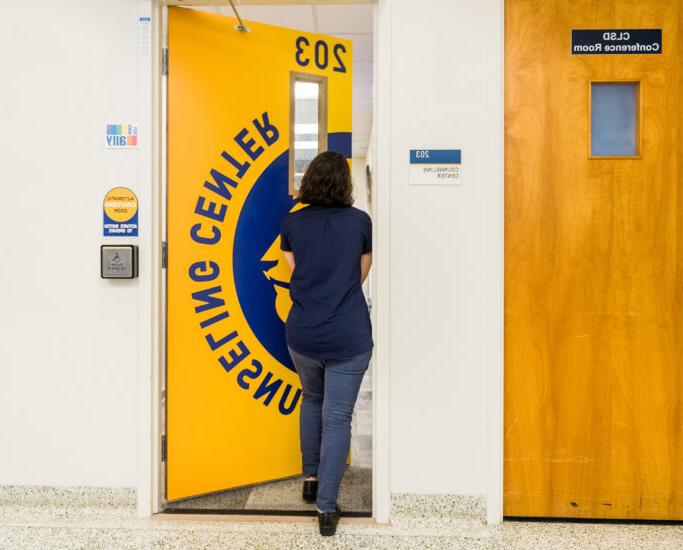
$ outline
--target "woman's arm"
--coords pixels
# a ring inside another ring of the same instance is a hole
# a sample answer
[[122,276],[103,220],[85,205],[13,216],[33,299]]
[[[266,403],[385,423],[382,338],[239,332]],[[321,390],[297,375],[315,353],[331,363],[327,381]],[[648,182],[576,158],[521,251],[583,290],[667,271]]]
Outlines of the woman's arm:
[[365,281],[369,273],[371,267],[372,261],[372,252],[365,254],[361,255],[360,261],[361,279],[361,286]]
[[289,251],[283,251],[283,254],[291,270],[294,271],[295,263],[293,252]]

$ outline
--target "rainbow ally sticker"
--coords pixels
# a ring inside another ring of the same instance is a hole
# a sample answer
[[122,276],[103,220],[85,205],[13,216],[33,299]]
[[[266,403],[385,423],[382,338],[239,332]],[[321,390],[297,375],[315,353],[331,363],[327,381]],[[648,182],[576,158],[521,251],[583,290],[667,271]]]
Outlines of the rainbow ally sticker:
[[106,147],[119,149],[126,148],[134,148],[138,147],[138,124],[127,123],[123,124],[106,124]]

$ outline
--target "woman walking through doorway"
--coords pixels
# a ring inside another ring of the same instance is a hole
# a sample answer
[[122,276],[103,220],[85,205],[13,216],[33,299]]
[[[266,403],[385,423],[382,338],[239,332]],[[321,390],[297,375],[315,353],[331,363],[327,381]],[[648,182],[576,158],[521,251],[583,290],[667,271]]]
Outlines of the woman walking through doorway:
[[286,322],[286,335],[289,352],[301,381],[303,392],[300,421],[301,447],[304,479],[303,500],[317,503],[320,533],[325,536],[334,535],[340,515],[337,498],[350,446],[352,414],[364,374],[368,367],[373,345],[369,312],[361,287],[369,272],[372,259],[372,227],[370,217],[364,212],[353,207],[352,184],[348,162],[341,154],[329,151],[320,154],[311,162],[302,180],[299,201],[309,206],[291,213],[283,220],[281,228],[281,248],[293,272],[290,285],[290,293],[293,305]]

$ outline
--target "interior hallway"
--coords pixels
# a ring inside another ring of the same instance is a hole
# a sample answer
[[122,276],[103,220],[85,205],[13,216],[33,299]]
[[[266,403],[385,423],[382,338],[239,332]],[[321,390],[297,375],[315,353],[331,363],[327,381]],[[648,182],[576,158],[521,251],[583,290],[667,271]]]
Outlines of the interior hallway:
[[354,549],[512,549],[516,548],[535,549],[668,549],[683,548],[683,526],[509,522],[491,528],[484,523],[484,500],[477,497],[441,497],[413,495],[394,496],[391,526],[376,526],[368,519],[346,519],[341,521],[336,537],[322,538],[318,533],[315,518],[286,518],[265,522],[257,517],[239,517],[212,519],[206,516],[191,520],[186,516],[168,515],[151,519],[135,518],[135,494],[133,490],[89,489],[62,489],[3,487],[0,491],[0,550],[101,549],[112,550],[177,549],[201,548],[205,550],[261,549],[274,550],[317,548]]

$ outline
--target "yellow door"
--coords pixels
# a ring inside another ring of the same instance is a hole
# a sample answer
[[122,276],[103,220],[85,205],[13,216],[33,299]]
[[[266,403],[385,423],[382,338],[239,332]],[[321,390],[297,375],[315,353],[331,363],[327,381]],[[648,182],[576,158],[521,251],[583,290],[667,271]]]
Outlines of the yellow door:
[[167,432],[167,500],[173,500],[300,474],[299,428],[300,384],[286,349],[284,323],[290,307],[288,287],[290,273],[279,250],[279,223],[289,210],[298,207],[292,195],[308,158],[327,147],[351,157],[351,43],[340,39],[250,22],[246,34],[235,30],[236,19],[182,8],[169,8],[168,151]]
[[[514,516],[650,519],[683,519],[683,141],[683,3],[669,0],[506,0],[505,33],[505,371],[504,514]],[[583,44],[571,31],[602,30]],[[661,47],[651,40],[661,29]]]

